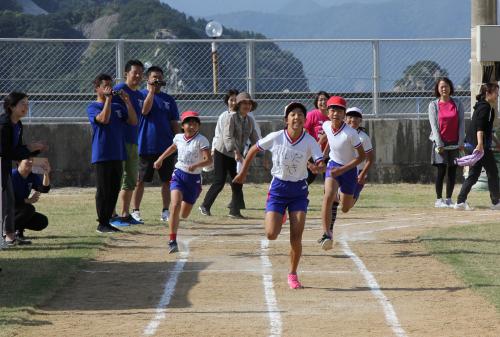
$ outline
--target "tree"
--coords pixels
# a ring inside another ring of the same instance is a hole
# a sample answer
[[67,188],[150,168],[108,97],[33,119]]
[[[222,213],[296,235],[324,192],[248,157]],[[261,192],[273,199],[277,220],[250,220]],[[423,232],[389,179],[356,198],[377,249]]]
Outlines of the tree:
[[440,66],[437,62],[430,60],[420,60],[413,64],[408,66],[403,73],[403,77],[395,82],[394,89],[396,91],[426,91],[433,90],[437,78],[442,77],[448,77],[448,71]]

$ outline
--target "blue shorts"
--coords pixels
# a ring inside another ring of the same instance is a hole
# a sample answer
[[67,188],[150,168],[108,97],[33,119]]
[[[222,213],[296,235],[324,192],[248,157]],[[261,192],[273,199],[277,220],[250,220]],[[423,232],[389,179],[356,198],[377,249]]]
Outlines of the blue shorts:
[[[357,168],[355,167],[345,172],[339,176],[335,177],[339,185],[341,192],[348,195],[354,195],[357,183]],[[332,178],[330,172],[332,168],[338,167],[342,167],[343,165],[330,160],[327,166],[326,174],[326,178]]]
[[361,192],[364,187],[364,185],[357,183],[356,184],[355,190],[353,195],[354,199],[358,200],[359,198],[359,196]]
[[266,212],[276,212],[284,215],[287,208],[289,212],[301,211],[306,212],[309,203],[308,196],[308,188],[307,181],[303,180],[296,182],[285,181],[274,177],[270,185],[266,205]]
[[179,190],[183,195],[183,201],[192,205],[194,205],[201,192],[202,188],[201,183],[201,174],[190,174],[183,171],[179,169],[175,169],[172,175],[170,183],[170,190]]

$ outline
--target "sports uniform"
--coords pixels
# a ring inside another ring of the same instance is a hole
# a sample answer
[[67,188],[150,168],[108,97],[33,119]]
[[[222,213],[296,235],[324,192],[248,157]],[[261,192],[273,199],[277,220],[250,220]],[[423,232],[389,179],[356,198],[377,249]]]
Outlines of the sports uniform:
[[[357,130],[361,143],[366,154],[367,154],[373,151],[373,148],[370,137],[368,135],[362,128],[358,128]],[[354,193],[354,199],[358,200],[361,190],[363,189],[364,185],[365,184],[359,184],[357,181],[356,186]],[[358,174],[362,171],[365,165],[365,161],[361,162],[357,167]],[[354,154],[356,158],[358,155],[357,151],[354,150]]]

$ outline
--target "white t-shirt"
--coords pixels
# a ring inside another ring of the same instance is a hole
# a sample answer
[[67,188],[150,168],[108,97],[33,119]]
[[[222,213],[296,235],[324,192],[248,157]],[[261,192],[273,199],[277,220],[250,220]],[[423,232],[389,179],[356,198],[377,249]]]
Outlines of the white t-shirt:
[[[374,150],[371,142],[371,140],[367,133],[362,130],[358,129],[357,131],[361,141],[365,153],[368,153]],[[361,162],[357,167],[359,173],[364,168],[365,164],[366,161]],[[357,159],[358,155],[358,154],[356,150],[354,150],[354,154]]]
[[285,181],[289,181],[294,182],[306,179],[308,175],[307,170],[307,163],[311,155],[316,163],[323,160],[323,155],[320,147],[313,137],[304,131],[299,138],[294,141],[290,138],[286,130],[280,130],[269,134],[264,138],[259,140],[256,144],[260,151],[269,150],[272,152],[272,156],[273,166],[270,173],[275,177]]
[[198,168],[193,171],[189,171],[188,167],[199,162],[203,159],[202,150],[210,149],[210,145],[206,137],[198,133],[191,138],[187,139],[184,134],[178,134],[174,137],[173,142],[176,145],[178,153],[178,158],[175,167],[187,173],[194,174],[199,174],[202,172],[202,168]]
[[324,131],[327,136],[330,149],[329,158],[339,164],[345,165],[357,157],[354,154],[353,150],[361,146],[361,140],[356,130],[355,130],[345,123],[334,133],[331,121],[325,121],[322,126]]
[[212,142],[212,151],[215,147],[215,145],[222,137],[222,126],[224,118],[229,115],[229,111],[226,110],[219,116],[216,124],[214,136]]

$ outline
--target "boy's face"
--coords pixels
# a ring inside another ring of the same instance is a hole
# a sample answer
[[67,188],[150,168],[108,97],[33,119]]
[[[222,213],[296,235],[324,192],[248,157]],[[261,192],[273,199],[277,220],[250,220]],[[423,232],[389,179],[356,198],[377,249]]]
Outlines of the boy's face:
[[126,82],[129,87],[138,87],[140,84],[142,80],[143,76],[143,67],[133,65],[131,68],[127,73],[126,71]]
[[330,106],[328,109],[328,115],[329,119],[333,122],[336,121],[340,122],[344,120],[345,116],[345,109],[341,107],[335,106]]
[[112,81],[108,80],[102,80],[100,84],[96,89],[96,93],[99,95],[104,95],[105,93],[105,91],[109,91],[112,87]]
[[194,135],[195,134],[199,131],[200,125],[198,121],[194,118],[187,118],[182,124],[182,126],[184,130],[185,135],[189,137]]
[[20,162],[19,165],[18,169],[21,170],[27,170],[31,172],[33,164],[33,158],[27,158],[29,159],[25,159]]
[[361,118],[354,116],[346,116],[346,121],[348,125],[355,129],[358,129],[361,124],[362,120]]
[[164,77],[162,73],[160,72],[152,71],[151,73],[150,71],[148,78],[148,82],[151,83],[155,82],[156,80],[163,81]]
[[290,112],[286,118],[286,122],[287,126],[288,129],[297,130],[302,130],[305,122],[305,116],[303,112],[300,108],[295,108]]

